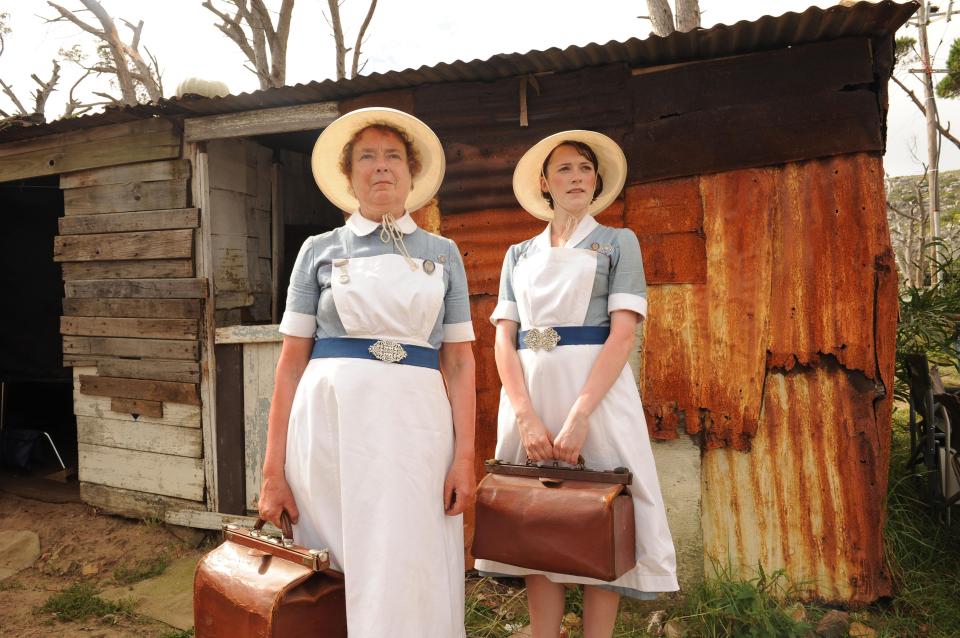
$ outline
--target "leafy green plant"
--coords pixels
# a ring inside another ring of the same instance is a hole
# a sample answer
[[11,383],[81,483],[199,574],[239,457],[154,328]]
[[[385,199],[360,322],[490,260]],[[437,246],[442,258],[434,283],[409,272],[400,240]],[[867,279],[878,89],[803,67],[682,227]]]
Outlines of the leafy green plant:
[[914,635],[921,624],[928,625],[925,635],[932,637],[960,636],[960,607],[956,602],[956,592],[960,590],[960,525],[944,526],[931,511],[921,496],[914,475],[905,468],[909,451],[909,433],[905,409],[899,409],[894,413],[887,504],[887,517],[884,536],[886,557],[894,582],[894,595],[887,604],[874,610],[881,627],[889,635]]
[[[960,368],[960,353],[957,348],[957,323],[960,318],[960,262],[955,254],[951,254],[946,246],[939,242],[936,245],[941,256],[933,264],[936,276],[936,283],[923,287],[906,285],[901,288],[899,308],[900,316],[896,337],[896,348],[898,355],[913,353],[924,353],[930,362],[942,366]],[[906,396],[907,375],[905,370],[898,359],[897,372],[897,395]]]
[[129,601],[112,602],[104,600],[97,595],[97,591],[88,583],[81,582],[73,585],[58,593],[53,595],[39,608],[39,612],[53,614],[57,619],[63,621],[78,620],[93,617],[101,618],[120,615],[133,617],[133,604]]
[[791,582],[782,569],[769,574],[759,565],[756,575],[746,580],[734,578],[729,569],[714,564],[716,576],[708,579],[695,590],[689,594],[677,618],[687,627],[687,635],[705,638],[738,637],[749,638],[766,638],[770,636],[785,638],[805,638],[812,628],[808,623],[792,619],[783,606],[783,601],[798,598],[802,593],[802,588]]
[[193,638],[194,634],[194,629],[189,629],[185,630],[174,630],[166,632],[160,635],[159,638]]

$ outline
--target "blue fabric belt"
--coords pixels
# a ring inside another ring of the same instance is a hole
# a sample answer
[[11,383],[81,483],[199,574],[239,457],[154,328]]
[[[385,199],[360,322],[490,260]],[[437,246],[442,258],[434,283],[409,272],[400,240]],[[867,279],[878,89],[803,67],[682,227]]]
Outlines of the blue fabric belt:
[[572,327],[563,327],[536,329],[527,330],[518,332],[518,349],[531,349],[535,350],[544,349],[549,350],[554,347],[570,345],[603,344],[608,338],[610,331],[609,327],[597,326],[574,326]]
[[316,339],[310,359],[325,358],[354,358],[385,361],[435,369],[439,371],[439,351],[432,348],[400,343],[386,340],[341,337]]

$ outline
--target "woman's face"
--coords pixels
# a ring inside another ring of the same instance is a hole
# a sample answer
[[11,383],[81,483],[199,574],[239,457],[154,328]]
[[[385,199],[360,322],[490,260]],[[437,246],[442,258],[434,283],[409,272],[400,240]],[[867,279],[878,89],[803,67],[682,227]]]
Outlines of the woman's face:
[[399,214],[403,212],[407,197],[412,187],[412,181],[404,143],[396,134],[370,128],[362,133],[353,146],[350,181],[360,205],[361,210],[366,212]]
[[553,199],[555,210],[559,208],[576,215],[583,213],[593,200],[597,181],[597,174],[592,163],[572,146],[564,144],[554,150],[547,165],[546,178],[540,176],[541,190],[550,193]]

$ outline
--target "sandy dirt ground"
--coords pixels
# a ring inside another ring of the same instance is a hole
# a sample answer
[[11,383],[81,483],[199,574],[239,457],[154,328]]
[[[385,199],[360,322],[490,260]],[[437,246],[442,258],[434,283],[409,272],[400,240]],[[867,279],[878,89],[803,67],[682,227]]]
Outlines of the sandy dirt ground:
[[75,583],[87,582],[100,591],[117,585],[116,570],[129,570],[164,555],[172,560],[196,551],[197,537],[181,540],[166,526],[135,521],[101,513],[89,506],[77,502],[48,503],[0,491],[0,533],[13,530],[34,530],[40,537],[40,555],[33,565],[0,582],[0,637],[28,638],[56,636],[60,638],[115,638],[133,636],[144,638],[178,636],[177,632],[167,625],[135,615],[123,614],[65,622],[39,609],[51,596]]

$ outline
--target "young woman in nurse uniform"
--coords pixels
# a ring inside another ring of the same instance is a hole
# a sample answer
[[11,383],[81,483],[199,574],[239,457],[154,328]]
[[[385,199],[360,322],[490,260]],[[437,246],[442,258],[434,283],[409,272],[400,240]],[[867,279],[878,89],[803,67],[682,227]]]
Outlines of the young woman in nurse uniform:
[[650,599],[660,592],[677,591],[675,550],[667,523],[639,392],[626,358],[634,345],[637,325],[647,313],[646,288],[638,240],[632,231],[602,226],[593,218],[618,196],[625,182],[626,160],[620,147],[606,135],[588,131],[567,131],[547,137],[525,153],[515,169],[513,185],[516,198],[527,212],[549,223],[541,234],[509,248],[504,261],[498,303],[491,318],[496,326],[495,355],[503,389],[500,402],[496,458],[514,463],[557,460],[574,464],[582,454],[588,467],[605,470],[625,465],[633,472],[632,494],[634,501],[637,546],[635,567],[612,583],[557,573],[545,573],[485,560],[476,565],[484,572],[525,577],[534,638],[556,638],[564,611],[564,583],[584,584],[584,638],[609,638],[612,634],[621,595]]

